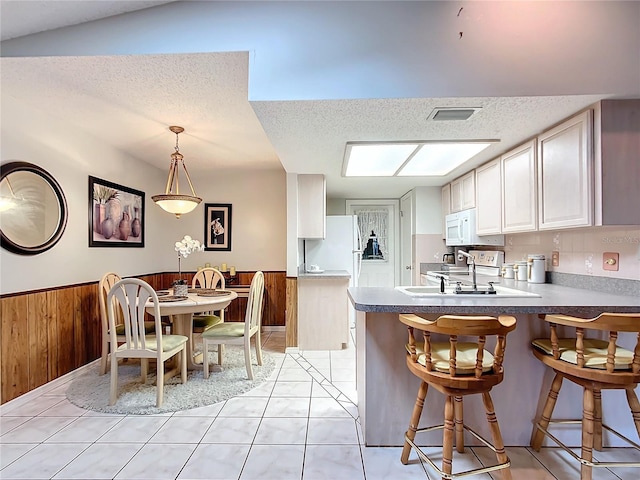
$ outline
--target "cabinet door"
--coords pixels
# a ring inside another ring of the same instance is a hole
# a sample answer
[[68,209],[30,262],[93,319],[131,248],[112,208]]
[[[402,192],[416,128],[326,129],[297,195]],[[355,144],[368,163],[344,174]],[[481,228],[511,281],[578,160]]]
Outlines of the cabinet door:
[[593,222],[593,170],[592,111],[588,110],[573,117],[538,137],[538,213],[540,230],[585,226],[590,226]]
[[475,207],[475,171],[471,171],[463,176],[451,182],[451,212],[456,212]]
[[497,234],[501,233],[502,202],[501,195],[501,178],[500,159],[498,158],[476,169],[476,197],[477,219],[476,231],[478,235]]
[[324,175],[316,174],[308,174],[306,175],[298,175],[298,229],[297,227],[298,238],[325,238],[326,195]]
[[460,178],[451,182],[450,187],[450,193],[451,199],[450,197],[451,214],[462,210],[462,182]]
[[503,187],[503,210],[502,229],[503,233],[535,231],[537,227],[537,213],[536,150],[536,142],[533,140],[503,155],[501,159]]
[[442,238],[445,238],[446,228],[446,215],[452,212],[451,205],[451,184],[446,184],[448,185],[443,186],[441,196],[442,194]]
[[462,177],[462,210],[473,208],[476,206],[475,199],[475,193],[476,189],[475,182],[475,173],[476,172],[472,171]]

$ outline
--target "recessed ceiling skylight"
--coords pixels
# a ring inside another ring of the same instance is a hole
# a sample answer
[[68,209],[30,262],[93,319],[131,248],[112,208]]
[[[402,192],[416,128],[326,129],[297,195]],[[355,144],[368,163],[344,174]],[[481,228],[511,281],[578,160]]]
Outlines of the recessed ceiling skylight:
[[471,141],[419,141],[407,143],[397,142],[348,142],[346,146],[343,172],[343,176],[443,176],[469,160],[498,140],[473,140]]

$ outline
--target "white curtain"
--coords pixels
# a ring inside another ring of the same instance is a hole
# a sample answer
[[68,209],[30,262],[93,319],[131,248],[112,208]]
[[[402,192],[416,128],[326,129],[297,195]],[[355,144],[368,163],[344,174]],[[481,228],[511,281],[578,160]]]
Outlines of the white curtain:
[[383,258],[386,259],[388,252],[389,216],[389,210],[384,208],[377,207],[365,208],[355,210],[358,220],[358,225],[364,249],[373,231],[378,240],[378,245]]

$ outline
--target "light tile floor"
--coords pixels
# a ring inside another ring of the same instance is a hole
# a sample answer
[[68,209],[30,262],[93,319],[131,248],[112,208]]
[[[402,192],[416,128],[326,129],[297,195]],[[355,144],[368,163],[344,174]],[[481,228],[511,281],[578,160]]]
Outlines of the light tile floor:
[[[269,381],[240,397],[206,407],[156,416],[125,416],[101,414],[80,409],[66,401],[64,384],[21,405],[16,402],[4,405],[0,419],[0,479],[120,479],[170,479],[193,480],[201,479],[312,480],[318,479],[373,480],[439,478],[434,472],[421,465],[413,452],[409,466],[402,465],[399,460],[401,448],[363,447],[357,418],[355,382],[355,357],[353,348],[336,352],[320,352],[284,353],[284,332],[266,332],[263,336],[264,348],[277,358],[276,370]],[[506,448],[512,461],[513,479],[546,479],[571,480],[579,478],[579,465],[562,450],[544,447],[540,453],[523,448]],[[488,449],[475,447],[454,456],[454,471],[493,462],[492,454]],[[639,479],[640,470],[620,469],[594,469],[594,480]],[[616,448],[595,454],[618,461],[638,460],[637,450]],[[441,454],[438,448],[425,449],[436,458]],[[473,478],[492,478],[487,474]]]

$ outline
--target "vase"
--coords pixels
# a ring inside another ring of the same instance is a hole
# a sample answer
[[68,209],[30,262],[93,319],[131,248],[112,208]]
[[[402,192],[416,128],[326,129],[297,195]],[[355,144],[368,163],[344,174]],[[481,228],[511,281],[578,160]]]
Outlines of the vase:
[[173,286],[174,291],[174,295],[179,296],[187,296],[188,292],[188,285],[186,284],[177,284]]
[[106,211],[105,204],[99,203],[94,206],[94,216],[93,220],[94,224],[94,231],[99,234],[102,234],[102,224],[106,218]]
[[141,223],[139,217],[139,209],[138,207],[134,207],[134,215],[135,217],[131,224],[131,235],[136,238],[140,236],[141,232]]
[[102,234],[105,239],[109,239],[113,236],[114,232],[114,223],[112,219],[108,218],[102,222],[102,224],[101,228]]
[[[114,228],[117,228],[121,219],[122,211],[122,207],[119,199],[115,198],[111,198],[107,203],[106,208],[107,212],[107,216],[113,221]],[[112,235],[117,233],[115,230]]]
[[130,215],[126,211],[123,213],[123,217],[119,224],[119,231],[121,240],[127,240],[131,232],[131,226]]

